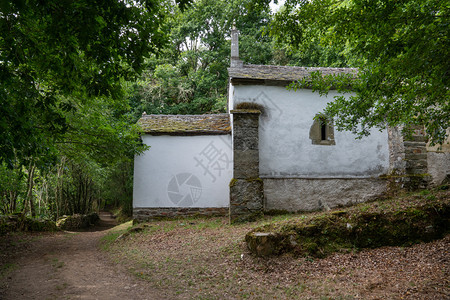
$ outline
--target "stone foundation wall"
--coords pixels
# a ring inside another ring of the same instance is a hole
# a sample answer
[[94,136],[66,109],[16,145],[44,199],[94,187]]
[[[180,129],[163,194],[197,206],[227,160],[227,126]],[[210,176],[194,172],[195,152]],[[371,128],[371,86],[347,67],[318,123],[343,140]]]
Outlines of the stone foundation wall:
[[228,215],[229,207],[211,208],[179,208],[176,207],[172,208],[133,208],[133,218],[139,221],[145,221],[154,219],[165,218],[172,218],[194,216],[224,216]]
[[252,180],[240,179],[233,179],[230,185],[230,219],[231,223],[246,221],[250,221],[263,213],[263,200],[264,196],[263,189],[263,182],[260,178]]
[[361,179],[299,179],[295,178],[287,179],[264,178],[264,190],[265,200],[264,207],[265,211],[278,210],[285,210],[290,212],[305,211],[325,210],[336,207],[343,206],[369,201],[381,196],[387,191],[387,181],[382,179],[373,178]]

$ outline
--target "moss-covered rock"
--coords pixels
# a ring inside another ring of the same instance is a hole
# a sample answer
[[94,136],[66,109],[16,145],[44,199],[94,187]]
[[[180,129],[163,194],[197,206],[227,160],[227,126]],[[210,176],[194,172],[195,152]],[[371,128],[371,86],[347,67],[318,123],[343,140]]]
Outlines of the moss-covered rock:
[[280,245],[279,237],[273,233],[259,232],[254,232],[247,234],[245,239],[248,247],[251,251],[259,256],[265,256],[275,254],[279,252],[279,248],[278,250],[276,246]]
[[57,231],[58,229],[55,222],[51,220],[39,219],[35,219],[27,218],[26,221],[26,227],[28,231],[40,231],[38,232],[45,231]]
[[22,231],[34,231],[38,232],[45,231],[54,231],[58,230],[55,222],[51,220],[27,217],[25,217],[19,214],[15,214],[17,215],[0,216],[0,234],[4,234],[9,232]]
[[[257,255],[279,254],[289,252],[317,257],[322,257],[337,251],[346,251],[350,249],[371,248],[386,246],[406,246],[423,241],[429,241],[440,238],[449,232],[450,216],[450,197],[448,192],[438,191],[427,193],[420,193],[397,198],[362,204],[343,210],[312,214],[295,220],[283,221],[266,225],[252,230],[246,237],[247,245],[251,252]],[[254,237],[260,235],[270,233],[270,242]],[[257,249],[267,249],[269,242],[271,250],[263,251]]]
[[75,214],[70,216],[64,216],[57,221],[56,223],[57,227],[63,230],[77,230],[89,228],[90,226],[95,225],[99,222],[100,218],[96,212],[86,215]]

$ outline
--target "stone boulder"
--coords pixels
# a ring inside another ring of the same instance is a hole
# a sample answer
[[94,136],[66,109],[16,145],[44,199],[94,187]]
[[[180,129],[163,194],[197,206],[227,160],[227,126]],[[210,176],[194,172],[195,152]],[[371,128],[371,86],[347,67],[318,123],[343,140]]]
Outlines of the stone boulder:
[[57,227],[63,230],[77,230],[89,228],[91,226],[96,225],[99,221],[100,219],[97,213],[94,212],[86,215],[76,214],[69,216],[64,216],[57,221],[56,223]]
[[9,232],[22,231],[34,231],[38,232],[45,231],[54,231],[58,230],[54,221],[45,219],[37,219],[29,217],[25,217],[19,214],[0,216],[0,234],[4,234]]

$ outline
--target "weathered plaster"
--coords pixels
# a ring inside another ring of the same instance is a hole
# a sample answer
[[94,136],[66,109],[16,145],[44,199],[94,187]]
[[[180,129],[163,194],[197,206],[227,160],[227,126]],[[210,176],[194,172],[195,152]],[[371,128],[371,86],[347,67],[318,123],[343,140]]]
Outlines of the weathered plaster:
[[264,106],[264,113],[260,116],[259,137],[260,159],[260,176],[286,178],[293,177],[326,178],[360,178],[375,177],[388,173],[389,165],[388,137],[386,131],[373,130],[370,136],[357,140],[355,135],[350,132],[335,131],[335,145],[313,145],[309,135],[314,116],[321,111],[337,92],[331,91],[327,99],[309,90],[288,91],[285,87],[269,86],[249,86],[241,85],[234,87],[230,106],[232,107],[241,102],[254,102]]
[[428,152],[428,158],[427,156],[428,166],[428,173],[432,176],[431,184],[435,186],[440,185],[445,178],[447,174],[450,174],[450,152]]
[[203,136],[159,136],[143,135],[143,142],[151,148],[141,155],[135,157],[133,208],[195,207],[205,208],[218,207],[229,207],[229,183],[232,177],[232,171],[233,165],[232,160],[231,135]]
[[265,206],[265,211],[276,210],[285,210],[293,212],[300,211],[310,211],[333,208],[339,206],[346,206],[371,200],[382,194],[386,191],[386,181],[378,179],[284,179],[264,178],[264,184]]
[[[428,168],[428,172],[432,177],[431,185],[440,185],[442,182],[450,172],[450,137],[448,137],[446,141],[441,145],[436,145],[432,146],[429,144],[427,145],[428,157],[427,155]],[[446,130],[450,136],[450,128]]]

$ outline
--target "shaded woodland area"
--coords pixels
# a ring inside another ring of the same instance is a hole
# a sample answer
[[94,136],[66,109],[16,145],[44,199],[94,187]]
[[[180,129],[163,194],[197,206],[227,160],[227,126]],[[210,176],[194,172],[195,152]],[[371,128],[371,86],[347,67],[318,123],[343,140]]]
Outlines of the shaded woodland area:
[[[55,220],[65,214],[84,214],[106,206],[120,210],[124,216],[131,216],[132,196],[133,157],[146,149],[139,141],[139,129],[135,123],[144,111],[148,114],[193,114],[225,112],[230,44],[230,30],[234,23],[240,32],[240,56],[244,63],[328,67],[360,67],[360,78],[351,84],[357,96],[338,99],[327,108],[326,114],[335,118],[337,128],[355,131],[364,136],[371,127],[383,128],[387,125],[426,124],[429,139],[439,144],[445,140],[449,119],[449,6],[438,0],[413,0],[398,2],[344,1],[326,0],[307,2],[295,0],[287,1],[277,14],[272,13],[267,0],[197,1],[165,1],[153,0],[131,1],[73,1],[69,3],[54,0],[46,2],[21,0],[1,2],[0,10],[0,153],[0,215],[18,214]],[[321,78],[314,76],[313,88],[323,93],[332,85],[348,92],[348,78]],[[301,88],[303,83],[299,82],[293,88]]]
[[[450,7],[447,0],[313,0],[286,0],[277,13],[271,11],[268,0],[72,0],[7,0],[0,3],[0,299],[75,298],[191,299],[195,298],[306,299],[448,299],[450,278],[448,222],[450,197],[448,183],[435,189],[403,194],[343,209],[308,214],[266,215],[254,222],[230,225],[228,218],[194,218],[156,221],[133,226],[131,221],[115,226],[132,215],[133,157],[148,149],[140,142],[140,128],[135,124],[142,114],[198,114],[226,112],[231,27],[235,26],[240,32],[240,59],[249,64],[336,67],[355,67],[359,69],[358,78],[313,76],[306,81],[293,83],[292,89],[308,87],[324,95],[332,87],[353,96],[332,101],[323,114],[335,121],[336,127],[364,136],[373,127],[382,129],[388,126],[426,126],[428,141],[439,144],[447,140],[450,123],[450,38]],[[81,232],[3,233],[11,229],[2,221],[14,219],[39,224],[35,229],[51,229],[63,215],[86,214],[104,209],[114,211],[119,220],[109,213],[100,214],[100,225]],[[285,247],[262,257],[252,254],[244,238],[256,230],[277,236]]]
[[[230,1],[197,1],[186,7],[168,3],[157,8],[161,19],[151,22],[145,18],[155,9],[151,1],[137,2],[135,7],[124,7],[119,3],[110,9],[124,14],[122,18],[112,17],[107,4],[97,1],[90,7],[82,7],[75,1],[71,6],[57,1],[45,8],[33,2],[37,10],[18,3],[6,5],[2,8],[1,19],[2,34],[1,53],[2,67],[3,81],[1,114],[2,158],[0,168],[0,214],[18,214],[55,220],[63,215],[88,213],[105,206],[120,210],[124,216],[131,216],[132,194],[133,157],[145,149],[139,142],[139,130],[135,123],[144,111],[148,114],[195,114],[225,112],[230,44],[230,31],[233,21],[241,33],[241,57],[246,63],[261,64],[286,64],[308,66],[346,66],[346,60],[340,49],[333,49],[313,43],[307,53],[289,51],[287,44],[277,44],[267,31],[267,26],[273,17],[268,6],[256,5],[248,0]],[[146,36],[135,36],[135,30],[144,30],[152,42],[148,49],[139,48],[132,43],[143,45]],[[75,22],[82,22],[94,32],[87,35]],[[122,39],[121,28],[128,28],[129,41]],[[162,36],[155,40],[151,27]],[[133,18],[142,19],[142,26],[133,22]],[[121,61],[108,65],[113,58]],[[135,17],[142,10],[145,14]],[[120,45],[127,48],[117,50]],[[130,52],[141,57],[134,57]]]

